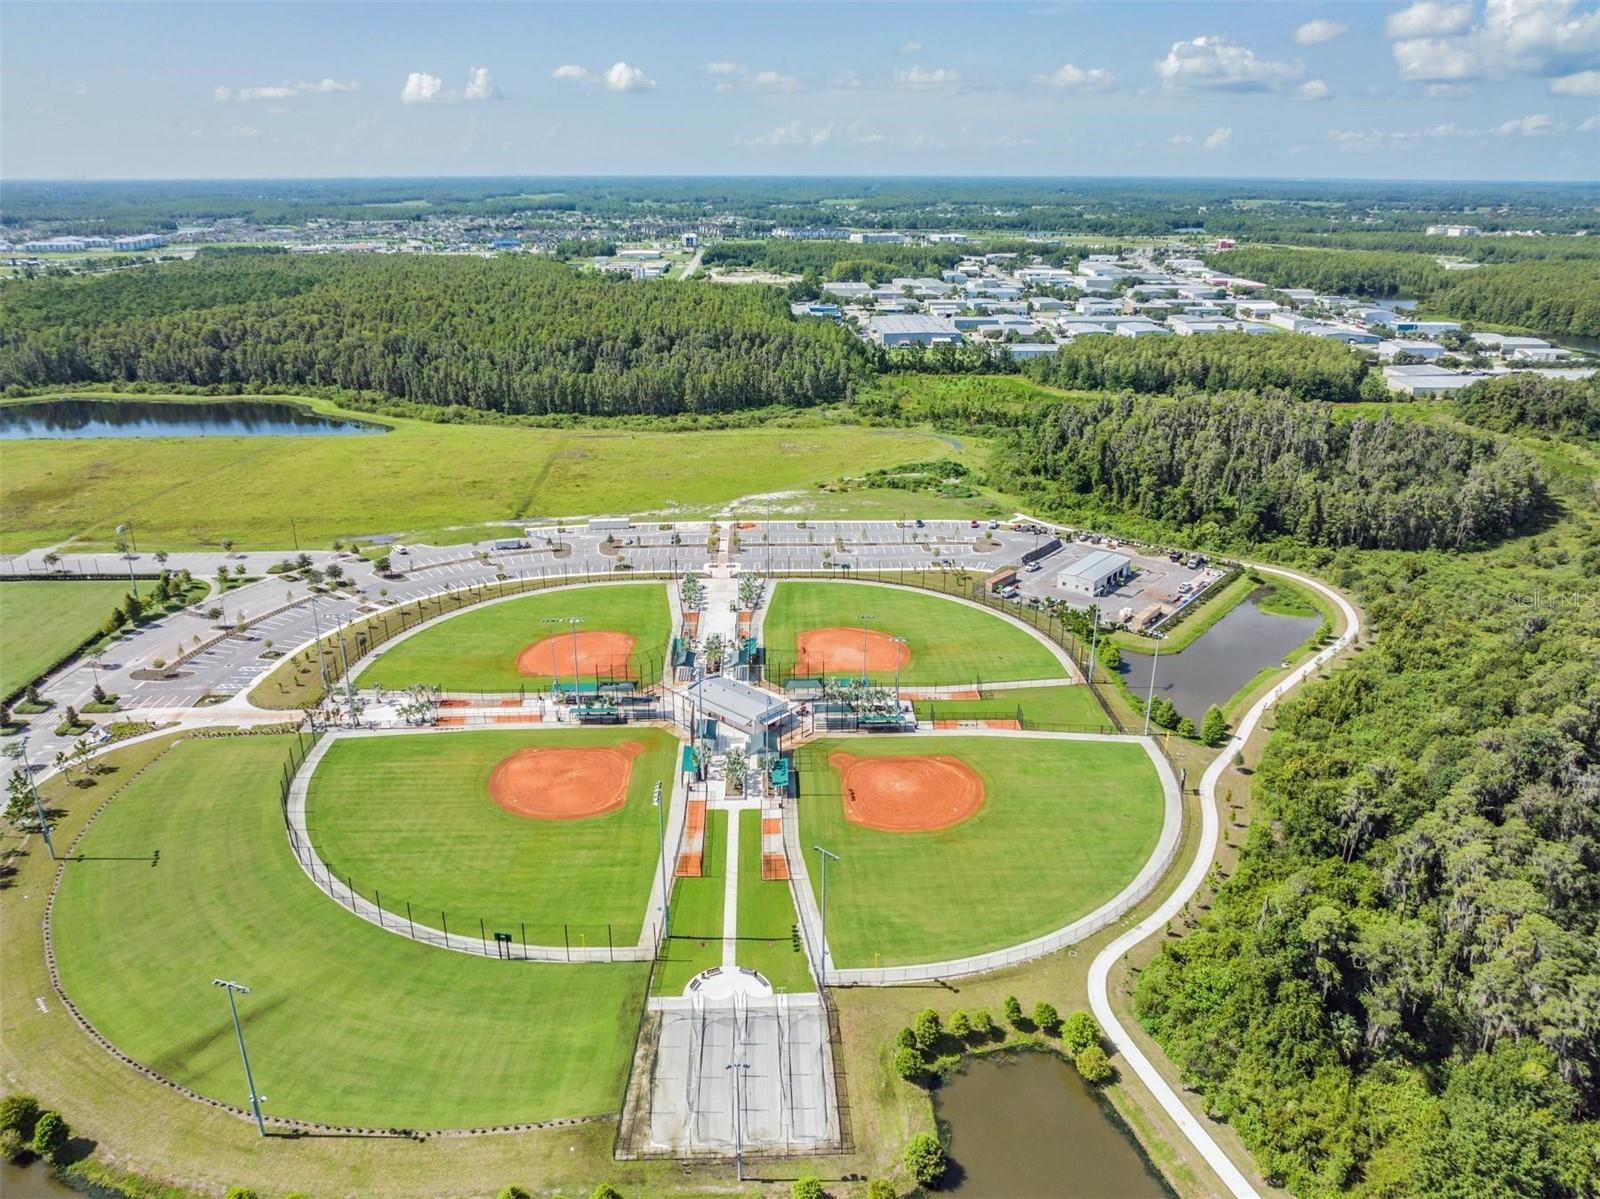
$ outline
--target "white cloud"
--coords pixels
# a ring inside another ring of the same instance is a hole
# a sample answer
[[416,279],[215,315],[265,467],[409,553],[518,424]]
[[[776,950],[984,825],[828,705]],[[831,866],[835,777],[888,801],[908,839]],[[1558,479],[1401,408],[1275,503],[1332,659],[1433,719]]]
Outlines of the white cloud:
[[1031,76],[1031,82],[1057,90],[1070,91],[1100,91],[1107,90],[1114,86],[1115,78],[1110,72],[1099,68],[1081,68],[1068,62],[1052,73]]
[[860,74],[854,71],[848,70],[836,74],[833,79],[833,86],[839,89],[852,90],[864,87],[864,81]]
[[907,136],[904,143],[905,148],[912,151],[931,150],[942,150],[948,148],[948,142],[930,133],[918,132]]
[[1577,132],[1582,133],[1600,132],[1600,113],[1587,118],[1577,126]]
[[704,69],[709,73],[715,75],[740,75],[745,73],[746,68],[738,63],[724,60],[710,62],[706,64]]
[[289,99],[302,95],[333,94],[353,92],[359,90],[359,84],[353,81],[347,83],[326,77],[319,80],[237,88],[219,86],[214,89],[214,97],[219,101],[231,100],[245,102],[265,100],[278,101]]
[[410,104],[434,102],[443,98],[443,82],[441,78],[422,72],[412,72],[408,76],[401,93],[401,102]]
[[921,42],[912,40],[904,43],[898,47],[897,53],[904,55],[911,55],[921,53],[924,47]]
[[408,76],[401,92],[401,101],[407,104],[472,102],[499,99],[503,94],[493,82],[488,68],[474,67],[469,72],[467,84],[460,90],[445,88],[442,78],[425,72],[412,72]]
[[604,86],[609,90],[617,92],[633,92],[651,90],[656,86],[654,81],[641,69],[631,66],[623,61],[618,61],[605,71],[603,78]]
[[1472,21],[1472,3],[1443,3],[1436,0],[1419,0],[1407,8],[1388,17],[1385,26],[1387,36],[1394,40],[1452,35],[1465,31]]
[[1172,90],[1198,89],[1241,92],[1269,90],[1299,78],[1304,73],[1304,66],[1259,58],[1249,48],[1221,37],[1202,36],[1174,43],[1165,59],[1157,63],[1155,69],[1165,87]]
[[1293,35],[1295,43],[1302,45],[1317,45],[1333,40],[1343,35],[1349,26],[1336,21],[1325,19],[1316,19],[1298,26]]
[[800,80],[795,76],[775,71],[768,70],[752,73],[747,80],[748,85],[752,90],[789,93],[801,90]]
[[1508,137],[1514,136],[1529,137],[1539,136],[1552,132],[1555,126],[1552,118],[1544,114],[1535,114],[1524,117],[1505,121],[1494,130],[1498,135]]
[[1581,97],[1600,97],[1600,70],[1585,70],[1551,80],[1549,87],[1550,92],[1557,95]]
[[552,71],[551,78],[555,80],[581,82],[587,83],[596,81],[596,76],[586,68],[573,64],[563,64]]
[[235,125],[229,129],[226,135],[229,139],[240,140],[253,140],[261,137],[261,130],[253,126],[245,125]]
[[953,69],[939,68],[924,68],[918,64],[909,68],[895,71],[894,79],[896,86],[914,90],[927,90],[952,87],[958,84],[960,79],[959,72]]
[[833,138],[834,126],[816,127],[806,127],[796,118],[764,134],[745,140],[744,144],[758,146],[820,148]]
[[1600,9],[1580,9],[1577,0],[1486,0],[1481,22],[1472,24],[1472,5],[1438,4],[1423,0],[1391,18],[1388,24],[1394,58],[1402,78],[1412,81],[1454,80],[1516,76],[1580,76],[1600,63]]
[[1175,134],[1169,140],[1171,144],[1177,146],[1198,146],[1207,150],[1223,149],[1230,144],[1232,137],[1232,127],[1221,126],[1201,139],[1189,134]]
[[720,92],[742,88],[746,90],[782,93],[790,93],[802,90],[801,82],[796,76],[772,70],[753,71],[746,65],[730,61],[719,61],[706,64],[705,70],[710,74],[721,77],[725,81],[717,83],[715,90]]
[[1331,98],[1331,90],[1326,82],[1320,79],[1311,79],[1300,85],[1296,90],[1296,94],[1299,99],[1312,102],[1323,101]]

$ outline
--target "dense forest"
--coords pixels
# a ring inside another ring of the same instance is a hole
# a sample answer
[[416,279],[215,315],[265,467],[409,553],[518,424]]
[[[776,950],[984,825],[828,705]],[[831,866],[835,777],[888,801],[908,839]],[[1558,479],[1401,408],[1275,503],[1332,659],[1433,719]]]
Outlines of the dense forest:
[[1577,381],[1544,377],[1527,371],[1486,379],[1457,394],[1455,404],[1463,418],[1473,424],[1502,433],[1522,428],[1572,441],[1600,442],[1600,375]]
[[841,240],[803,240],[773,239],[757,241],[725,241],[705,249],[703,261],[706,266],[751,267],[773,272],[813,276],[825,281],[849,281],[883,282],[899,276],[937,276],[960,260],[963,250],[952,247],[887,244],[859,244]]
[[1080,338],[1053,355],[1032,359],[1022,365],[1022,373],[1045,385],[1068,389],[1130,391],[1146,394],[1198,391],[1281,389],[1305,400],[1344,401],[1359,399],[1368,364],[1342,342],[1305,335],[1254,336],[1243,332],[1192,337],[1126,338],[1113,336]]
[[1049,408],[1036,425],[1008,433],[995,450],[996,481],[1054,511],[1083,510],[1084,505],[1162,523],[1193,540],[1229,539],[1236,544],[1287,538],[1312,546],[1461,549],[1503,538],[1526,526],[1544,505],[1546,486],[1542,471],[1530,454],[1499,439],[1416,421],[1339,419],[1328,405],[1300,403],[1281,395],[1167,400],[1129,397]]
[[1448,285],[1433,294],[1430,305],[1463,320],[1523,327],[1550,334],[1600,337],[1600,260],[1562,262],[1558,264],[1531,262],[1482,267],[1476,270],[1453,273]]
[[858,342],[835,324],[792,321],[779,293],[690,283],[643,284],[572,271],[560,264],[530,257],[316,256],[261,255],[222,261],[196,261],[95,279],[18,283],[0,290],[0,387],[134,380],[186,384],[264,383],[369,390],[412,401],[521,414],[573,413],[594,415],[725,411],[778,404],[807,405],[846,397],[866,360]]
[[1561,520],[1500,548],[1475,555],[1325,552],[1309,560],[1363,602],[1373,639],[1367,650],[1276,712],[1274,732],[1251,782],[1252,824],[1240,862],[1182,938],[1170,941],[1137,980],[1135,1011],[1209,1107],[1238,1131],[1268,1177],[1305,1199],[1575,1198],[1600,1192],[1600,653],[1594,598],[1600,583],[1600,539],[1592,468],[1556,482]]
[[1243,246],[1205,256],[1209,264],[1233,274],[1276,287],[1304,287],[1326,293],[1375,298],[1414,297],[1430,294],[1444,283],[1446,272],[1432,258],[1415,254],[1358,250],[1332,251],[1255,246]]

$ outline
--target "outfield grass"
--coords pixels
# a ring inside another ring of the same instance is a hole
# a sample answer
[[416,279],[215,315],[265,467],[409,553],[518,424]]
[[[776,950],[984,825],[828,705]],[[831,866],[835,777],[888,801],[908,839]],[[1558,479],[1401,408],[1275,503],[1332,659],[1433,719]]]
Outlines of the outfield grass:
[[618,1103],[645,980],[642,965],[513,965],[421,945],[351,916],[310,884],[288,851],[276,783],[291,738],[261,737],[182,742],[112,801],[83,839],[80,859],[68,865],[54,910],[53,937],[64,989],[104,1036],[133,1057],[200,1093],[240,1106],[245,1093],[226,1003],[210,979],[226,976],[253,987],[239,1002],[256,1080],[270,1115],[376,1127],[451,1127],[507,1123],[612,1111]]
[[738,813],[739,857],[737,935],[737,964],[762,973],[775,989],[792,993],[816,989],[798,936],[796,916],[788,882],[761,880],[761,812],[752,810]]
[[0,582],[0,697],[21,689],[93,635],[129,591],[126,583],[93,581]]
[[537,593],[526,598],[477,607],[446,618],[383,651],[358,676],[356,686],[402,687],[420,683],[461,691],[516,691],[525,685],[531,691],[549,690],[549,676],[523,676],[516,668],[516,655],[529,644],[570,631],[568,625],[544,621],[569,616],[582,616],[580,630],[624,632],[634,636],[636,657],[642,669],[661,670],[661,656],[671,637],[671,617],[665,585],[659,583],[609,584]]
[[[488,931],[507,931],[534,944],[606,945],[607,927],[615,945],[633,945],[638,939],[659,854],[658,825],[650,795],[657,781],[670,790],[678,741],[662,730],[637,725],[627,728],[493,730],[343,739],[329,748],[311,779],[307,799],[307,825],[318,853],[328,868],[370,899],[377,892],[386,908],[403,913],[409,900],[415,919],[438,928],[446,911],[451,933],[480,936],[480,918]],[[504,757],[522,748],[608,746],[637,741],[648,749],[632,762],[627,801],[618,811],[582,820],[545,822],[514,815],[496,805],[485,790],[490,773]]]
[[[786,668],[794,659],[797,634],[813,628],[862,626],[862,615],[870,615],[872,630],[906,639],[911,656],[909,665],[900,673],[901,685],[941,685],[1064,677],[1065,669],[1049,648],[1025,631],[990,613],[933,594],[870,584],[784,581],[776,586],[762,628],[763,642],[776,663]],[[877,682],[893,683],[893,671],[870,675]]]
[[[851,737],[814,742],[801,751],[798,763],[802,843],[823,845],[841,856],[829,873],[828,937],[835,961],[844,968],[926,962],[1002,948],[1048,932],[1090,912],[1123,888],[1153,851],[1162,827],[1164,805],[1160,781],[1143,748],[1133,743],[951,736],[904,738]],[[986,800],[972,819],[934,833],[887,833],[862,828],[844,819],[836,772],[826,764],[829,754],[842,751],[854,756],[945,755],[961,759],[983,778]]]
[[725,877],[728,813],[724,810],[710,810],[707,814],[702,853],[702,876],[695,878],[676,878],[674,882],[670,919],[670,936],[656,965],[653,989],[659,995],[679,995],[696,974],[720,964],[722,959]]
[[135,521],[142,545],[169,550],[208,549],[231,537],[239,549],[291,547],[293,517],[303,546],[325,546],[335,538],[567,515],[664,509],[673,502],[683,514],[707,513],[742,496],[793,489],[804,498],[818,483],[876,468],[948,455],[980,463],[987,443],[969,439],[961,452],[925,431],[889,428],[760,426],[737,429],[548,429],[509,425],[444,424],[347,412],[330,403],[291,396],[250,396],[250,400],[293,399],[321,411],[390,425],[389,434],[348,437],[173,438],[10,441],[0,498],[0,553],[71,541],[85,547],[110,544],[119,521]]
[[918,700],[913,703],[919,720],[940,720],[948,718],[1013,718],[1020,707],[1026,720],[1043,724],[1078,726],[1064,731],[1115,731],[1100,704],[1086,686],[1078,685],[1056,686],[989,691],[983,700]]

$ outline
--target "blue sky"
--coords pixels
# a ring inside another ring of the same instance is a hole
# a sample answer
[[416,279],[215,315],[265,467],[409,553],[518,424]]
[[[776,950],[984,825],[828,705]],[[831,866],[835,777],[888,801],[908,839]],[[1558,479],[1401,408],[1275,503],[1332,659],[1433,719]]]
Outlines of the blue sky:
[[1600,0],[1423,0],[1419,3],[1157,2],[604,4],[6,3],[0,9],[0,178],[130,178],[502,174],[946,174],[1303,176],[1506,179],[1595,179],[1600,161]]

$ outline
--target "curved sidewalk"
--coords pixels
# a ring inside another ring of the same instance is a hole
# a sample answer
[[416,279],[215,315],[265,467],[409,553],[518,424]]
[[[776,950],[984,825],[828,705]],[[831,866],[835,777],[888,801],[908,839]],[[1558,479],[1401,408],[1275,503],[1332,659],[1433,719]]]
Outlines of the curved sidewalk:
[[[1053,733],[1006,730],[965,730],[939,735],[984,738],[1086,741],[1139,745],[1150,759],[1161,782],[1164,799],[1163,823],[1157,845],[1136,876],[1121,892],[1085,916],[1025,942],[985,953],[935,962],[889,967],[836,968],[821,936],[821,917],[809,879],[808,866],[799,832],[797,804],[784,806],[784,838],[789,851],[793,892],[804,941],[814,972],[820,969],[822,954],[827,956],[826,978],[831,986],[875,986],[953,978],[986,972],[1039,958],[1083,940],[1111,924],[1149,895],[1171,865],[1181,840],[1182,796],[1171,767],[1151,738],[1116,734]],[[869,739],[878,734],[854,734]]]
[[[351,913],[397,935],[452,951],[487,957],[503,957],[500,946],[414,921],[365,899],[331,873],[315,851],[306,823],[306,803],[309,781],[329,746],[339,739],[391,736],[449,736],[461,731],[419,728],[410,730],[340,730],[323,733],[291,781],[286,812],[287,830],[291,850],[303,871],[319,889]],[[656,955],[663,906],[661,861],[653,865],[651,890],[637,943],[625,946],[583,947],[512,944],[511,959],[544,962],[617,962],[648,961]],[[665,832],[667,845],[678,845],[687,806],[681,775],[675,772]],[[528,726],[535,732],[540,726]]]
[[1136,1043],[1114,1011],[1108,995],[1109,972],[1119,957],[1161,929],[1186,906],[1212,868],[1219,840],[1220,822],[1216,802],[1216,784],[1266,713],[1288,691],[1305,680],[1353,642],[1361,629],[1358,613],[1340,594],[1318,581],[1285,569],[1257,566],[1263,573],[1280,576],[1315,590],[1338,607],[1346,622],[1345,631],[1330,645],[1299,666],[1249,709],[1234,733],[1205,772],[1200,783],[1202,823],[1200,842],[1193,864],[1169,898],[1140,923],[1105,947],[1090,965],[1088,984],[1092,1012],[1113,1046],[1236,1199],[1259,1199],[1259,1193]]

